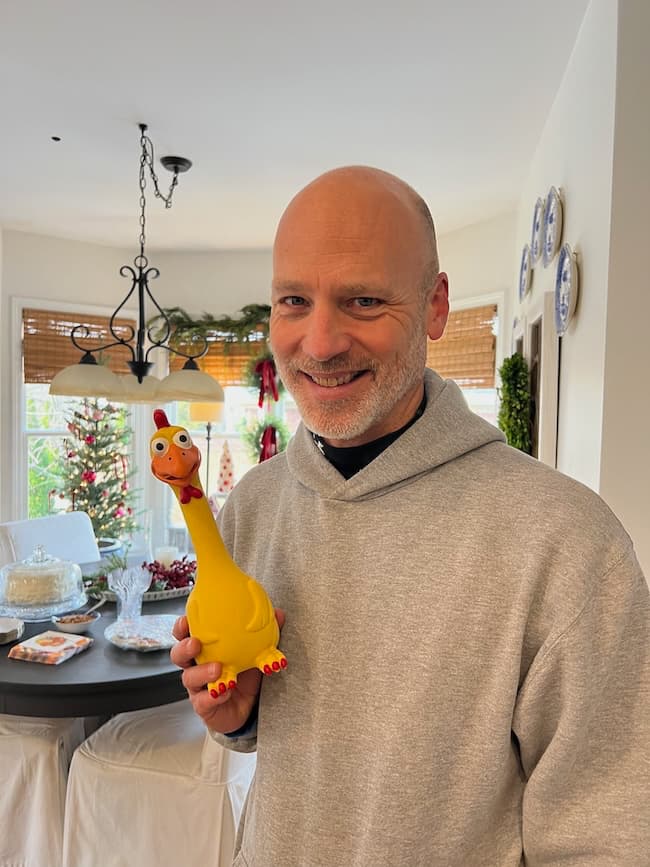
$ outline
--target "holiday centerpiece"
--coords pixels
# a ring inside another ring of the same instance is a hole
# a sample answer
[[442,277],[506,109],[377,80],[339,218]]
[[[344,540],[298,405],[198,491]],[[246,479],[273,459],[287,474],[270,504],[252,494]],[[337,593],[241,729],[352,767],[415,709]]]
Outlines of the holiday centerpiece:
[[[142,568],[150,573],[151,581],[143,597],[144,601],[155,601],[159,599],[188,595],[194,584],[197,566],[196,561],[186,555],[165,565],[156,560],[142,563]],[[84,576],[84,584],[87,594],[96,598],[103,597],[111,600],[114,596],[108,585],[108,577],[112,571],[127,568],[126,556],[114,555],[103,560],[101,569],[94,573]]]

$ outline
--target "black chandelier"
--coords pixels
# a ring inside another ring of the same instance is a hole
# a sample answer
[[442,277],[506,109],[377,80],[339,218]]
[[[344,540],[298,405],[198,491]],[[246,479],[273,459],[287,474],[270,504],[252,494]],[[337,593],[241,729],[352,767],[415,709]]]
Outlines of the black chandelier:
[[[174,174],[167,195],[161,193],[154,165],[154,149],[145,124],[139,124],[141,153],[139,174],[140,204],[139,254],[133,259],[133,265],[123,265],[119,274],[132,280],[129,291],[110,317],[109,330],[113,340],[100,346],[86,347],[79,341],[88,340],[90,333],[87,325],[79,324],[72,329],[70,338],[74,346],[83,353],[79,363],[66,367],[54,377],[50,386],[50,394],[103,397],[120,402],[167,402],[173,400],[199,401],[223,403],[223,389],[214,378],[200,371],[196,361],[208,351],[208,343],[203,335],[194,335],[184,345],[187,352],[169,343],[172,328],[168,318],[150,290],[149,281],[159,277],[159,270],[151,266],[145,253],[146,233],[146,195],[147,173],[152,179],[155,196],[163,201],[166,209],[171,208],[173,193],[178,183],[178,176],[191,168],[192,162],[184,157],[166,156],[160,160],[163,167]],[[163,349],[186,359],[182,370],[170,373],[162,382],[151,374],[153,363],[149,358],[152,350]],[[98,363],[95,354],[114,347],[124,347],[131,355],[128,365],[131,375],[118,376],[107,367]],[[132,325],[123,323],[119,327],[122,333],[117,330],[115,319],[137,292],[138,308],[137,331]],[[147,298],[154,309],[154,315],[147,320],[146,313]],[[146,324],[155,318],[155,328]]]

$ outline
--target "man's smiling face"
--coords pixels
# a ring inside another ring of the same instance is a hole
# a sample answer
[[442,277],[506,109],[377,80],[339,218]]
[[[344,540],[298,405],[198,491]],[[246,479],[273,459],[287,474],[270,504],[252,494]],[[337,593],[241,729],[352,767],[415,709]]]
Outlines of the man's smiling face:
[[447,314],[446,275],[432,278],[429,291],[424,292],[423,282],[430,265],[431,247],[424,229],[422,216],[392,177],[371,170],[351,169],[328,173],[301,192],[289,206],[280,223],[274,248],[274,275],[272,291],[271,344],[282,381],[294,397],[306,426],[334,445],[358,445],[400,428],[413,416],[422,397],[427,335],[441,337]]

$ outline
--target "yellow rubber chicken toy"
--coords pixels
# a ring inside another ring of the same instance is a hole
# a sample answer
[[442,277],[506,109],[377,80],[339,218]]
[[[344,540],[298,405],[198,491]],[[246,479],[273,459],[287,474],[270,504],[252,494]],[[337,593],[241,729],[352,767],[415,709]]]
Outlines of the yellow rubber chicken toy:
[[186,611],[191,635],[199,639],[202,646],[197,663],[219,662],[223,665],[220,679],[207,685],[214,698],[235,687],[238,673],[255,667],[268,676],[287,667],[286,656],[278,649],[279,629],[272,603],[261,585],[238,568],[230,556],[221,537],[199,479],[200,453],[185,428],[170,425],[164,411],[157,408],[153,414],[157,430],[150,440],[151,470],[156,478],[171,486],[178,500],[196,553],[197,569],[195,584],[188,598]]

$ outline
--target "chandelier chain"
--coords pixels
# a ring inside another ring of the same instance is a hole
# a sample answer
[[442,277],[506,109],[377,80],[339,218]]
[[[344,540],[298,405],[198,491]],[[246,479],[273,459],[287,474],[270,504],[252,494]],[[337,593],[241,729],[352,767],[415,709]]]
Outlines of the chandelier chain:
[[171,208],[173,192],[178,183],[178,172],[174,171],[169,190],[166,196],[160,191],[158,178],[154,168],[154,150],[152,141],[142,129],[141,134],[141,152],[139,178],[140,197],[139,201],[140,209],[140,215],[139,219],[140,229],[139,241],[140,245],[140,256],[145,260],[144,251],[146,239],[146,217],[145,213],[146,203],[146,172],[148,168],[154,187],[154,194],[164,202],[166,210]]

